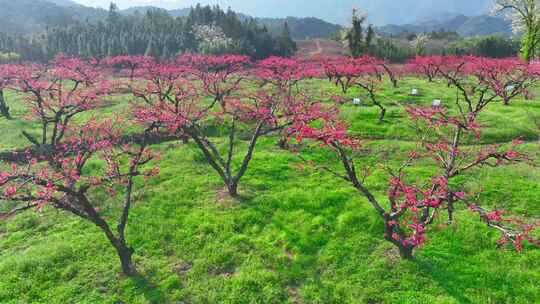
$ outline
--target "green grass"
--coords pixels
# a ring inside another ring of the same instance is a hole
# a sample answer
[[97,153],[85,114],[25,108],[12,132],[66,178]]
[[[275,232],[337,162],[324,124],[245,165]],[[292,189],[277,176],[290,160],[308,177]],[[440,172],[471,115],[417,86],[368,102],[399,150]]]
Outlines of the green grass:
[[[293,155],[276,148],[276,138],[265,138],[259,144],[251,166],[241,184],[242,202],[234,202],[224,197],[221,180],[202,160],[195,146],[166,143],[154,147],[163,153],[160,176],[150,181],[133,209],[127,233],[128,241],[136,248],[135,261],[142,276],[135,278],[125,278],[119,275],[119,264],[115,254],[100,231],[92,225],[54,211],[28,212],[0,224],[0,303],[533,303],[540,302],[540,250],[528,245],[522,253],[494,247],[498,236],[467,211],[459,210],[455,223],[450,228],[440,223],[431,228],[427,244],[417,251],[415,261],[401,261],[392,246],[382,239],[382,223],[366,201],[347,184],[326,173],[300,168],[300,161]],[[389,110],[387,121],[381,124],[376,122],[377,108],[344,106],[345,114],[354,132],[372,140],[366,141],[362,160],[373,165],[380,162],[397,165],[407,151],[414,149],[415,132],[397,102],[429,105],[435,97],[451,103],[454,93],[443,84],[428,84],[422,80],[407,79],[396,89],[388,87],[381,93]],[[462,181],[465,187],[472,189],[485,188],[482,200],[489,206],[502,208],[531,217],[540,218],[540,169],[524,165],[478,170]],[[480,143],[505,143],[520,135],[528,141],[523,149],[539,157],[538,133],[530,116],[540,114],[539,98],[534,101],[518,101],[507,108],[495,103],[481,119],[490,126]],[[0,137],[0,151],[26,145],[19,131],[34,127],[20,120],[25,111],[8,95],[16,119],[9,121],[0,118],[0,127],[5,135]],[[385,194],[387,175],[376,172],[366,182],[382,199]],[[119,98],[112,107],[98,109],[97,115],[110,115],[120,112],[126,105],[126,98]],[[425,161],[414,172],[423,177],[434,170],[432,163]],[[333,161],[330,153],[314,150],[309,157]],[[315,82],[307,85],[327,90],[336,90],[324,82]],[[407,95],[412,87],[420,88],[423,96],[412,98]]]

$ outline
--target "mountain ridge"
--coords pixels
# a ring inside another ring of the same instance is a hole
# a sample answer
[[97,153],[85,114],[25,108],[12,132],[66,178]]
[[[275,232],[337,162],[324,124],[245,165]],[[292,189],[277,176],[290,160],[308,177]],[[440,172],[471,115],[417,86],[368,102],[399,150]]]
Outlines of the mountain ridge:
[[42,30],[46,27],[64,26],[80,22],[95,21],[107,15],[105,10],[87,7],[80,5],[68,0],[19,0],[15,1],[11,0],[0,0],[0,28],[2,32],[24,34]]
[[[83,22],[93,22],[106,17],[108,13],[107,10],[88,7],[71,0],[19,0],[15,1],[9,0],[0,0],[0,31],[5,32],[23,34],[37,32],[46,27],[63,26]],[[485,15],[469,16],[462,14],[457,14],[450,11],[441,11],[437,14],[433,13],[420,21],[406,24],[390,24],[377,27],[377,32],[382,35],[397,35],[404,32],[427,32],[443,30],[455,31],[465,37],[496,34],[507,36],[513,35],[508,22],[500,18]],[[248,20],[252,18],[269,29],[273,33],[278,34],[283,30],[283,26],[286,22],[293,38],[299,40],[314,38],[326,38],[343,28],[339,25],[316,17],[287,17],[283,18],[261,17],[254,17],[241,13],[237,13],[242,20]],[[160,9],[166,11],[174,17],[181,17],[189,14],[191,8],[184,8],[168,10],[149,5],[119,10],[123,14],[133,14],[137,11],[142,13],[151,9]],[[418,0],[416,6],[418,10],[426,9],[428,0]],[[388,0],[381,0],[378,5],[384,8]],[[375,9],[379,6],[372,4],[371,9]],[[394,3],[395,7],[399,7],[401,4]],[[453,0],[457,2],[462,2],[465,0]],[[402,0],[407,3],[412,0]],[[336,6],[339,10],[339,0]]]
[[[38,32],[42,30],[46,27],[65,26],[83,22],[93,22],[106,17],[108,14],[107,10],[89,7],[82,5],[70,0],[17,0],[17,3],[10,0],[0,0],[0,32],[23,34]],[[332,24],[320,19],[311,17],[307,18],[290,17],[277,19],[271,18],[256,18],[243,14],[237,13],[240,19],[245,21],[253,18],[259,23],[266,26],[273,34],[280,34],[283,29],[284,23],[288,23],[291,35],[295,39],[320,38],[329,38],[327,37],[342,28],[338,25]],[[125,15],[135,14],[136,12],[143,13],[149,10],[161,10],[168,13],[174,17],[180,17],[187,16],[192,8],[189,8],[168,10],[152,6],[140,6],[118,11]]]
[[[443,12],[450,12],[457,15],[461,14],[471,16],[486,14],[493,0],[402,0],[398,1],[394,0],[282,0],[253,0],[249,1],[241,0],[187,0],[179,1],[157,0],[115,0],[121,9],[139,5],[146,5],[162,7],[170,9],[174,8],[195,6],[198,2],[202,5],[214,5],[218,4],[223,8],[231,7],[234,11],[255,17],[276,18],[284,18],[288,16],[303,17],[315,17],[334,24],[345,25],[349,23],[352,9],[356,8],[368,13],[370,22],[378,26],[389,24],[402,24],[413,23],[420,19],[433,19],[432,15],[437,15]],[[77,2],[95,6],[108,7],[110,0],[76,0]]]
[[456,31],[460,36],[467,37],[493,35],[499,35],[509,37],[513,35],[513,34],[510,22],[502,18],[486,15],[472,16],[458,15],[451,18],[440,20],[428,20],[423,22],[400,25],[391,24],[376,28],[376,30],[379,34],[386,35],[398,35],[404,33],[427,33],[437,31]]

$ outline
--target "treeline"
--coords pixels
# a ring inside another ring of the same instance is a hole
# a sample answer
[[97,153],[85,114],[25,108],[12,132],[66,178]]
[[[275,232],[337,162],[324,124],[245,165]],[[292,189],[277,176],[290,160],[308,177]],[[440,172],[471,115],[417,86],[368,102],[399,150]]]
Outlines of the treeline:
[[433,38],[430,34],[423,37],[416,37],[412,40],[408,40],[393,38],[376,38],[374,42],[369,47],[368,52],[370,55],[385,59],[394,62],[404,62],[417,56],[442,55],[453,55],[458,56],[469,55],[492,58],[500,58],[515,57],[519,54],[520,44],[520,40],[495,35],[491,36],[468,38],[462,38],[456,37],[455,39]]
[[59,53],[86,58],[122,55],[145,55],[160,58],[169,58],[181,53],[223,54],[230,53],[246,55],[256,59],[265,58],[272,55],[289,56],[295,53],[296,47],[286,26],[279,35],[272,35],[265,26],[261,26],[254,20],[241,21],[236,13],[230,10],[226,11],[217,6],[212,7],[198,5],[191,10],[189,16],[175,18],[161,10],[152,10],[145,13],[126,16],[121,15],[115,5],[111,3],[108,18],[94,23],[82,23],[68,26],[47,28],[41,34],[26,35],[0,34],[0,52],[13,52],[19,54],[23,60],[42,61],[49,60]]
[[384,59],[391,62],[401,63],[418,56],[440,55],[444,56],[451,55],[457,56],[470,55],[482,57],[497,58],[514,57],[518,55],[520,48],[520,40],[495,35],[462,39],[456,31],[439,30],[428,33],[405,33],[392,37],[378,36],[371,25],[366,25],[367,17],[353,11],[352,25],[350,29],[336,33],[333,38],[339,41],[346,41],[349,47],[350,54],[354,57],[358,57],[362,55],[368,55]]

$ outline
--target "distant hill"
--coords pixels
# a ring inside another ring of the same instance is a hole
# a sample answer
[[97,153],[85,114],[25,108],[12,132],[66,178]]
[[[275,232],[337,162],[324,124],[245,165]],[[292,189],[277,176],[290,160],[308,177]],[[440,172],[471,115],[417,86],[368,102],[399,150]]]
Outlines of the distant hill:
[[[191,8],[184,8],[180,9],[168,10],[168,11],[171,16],[178,17],[183,17],[188,16],[191,10]],[[240,13],[239,15],[241,15]]]
[[65,26],[79,22],[94,21],[106,16],[105,10],[91,8],[79,5],[69,0],[52,0],[48,1],[40,0],[0,0],[0,31],[7,33],[29,33],[39,31],[48,26]]
[[[107,11],[84,6],[70,0],[0,0],[0,32],[8,33],[25,34],[40,31],[46,27],[65,26],[83,22],[94,22],[107,16]],[[289,17],[287,18],[254,18],[257,22],[265,26],[273,33],[277,34],[281,33],[284,23],[287,22],[293,39],[326,38],[331,34],[339,30],[341,27],[317,18],[301,18]],[[135,14],[137,12],[143,14],[150,10],[167,10],[152,6],[139,6],[119,11],[125,15]],[[191,9],[185,8],[166,11],[172,16],[177,17],[183,17],[188,15]],[[250,16],[239,14],[239,17],[243,20],[247,20],[253,18]]]
[[378,27],[376,29],[379,34],[386,35],[398,35],[405,32],[412,33],[424,33],[443,30],[450,31],[454,31],[464,37],[495,35],[512,36],[512,30],[509,22],[503,18],[484,15],[470,17],[462,15],[448,17],[446,18],[419,22],[414,24],[396,25],[389,25]]
[[[292,38],[296,40],[301,40],[313,38],[327,38],[332,34],[340,30],[342,27],[338,25],[327,22],[321,19],[312,17],[300,18],[295,17],[279,18],[254,18],[251,16],[239,13],[238,15],[241,20],[246,21],[250,19],[255,19],[259,24],[264,25],[274,34],[280,34],[283,29],[285,22],[287,23],[291,34]],[[139,6],[126,9],[121,11],[122,14],[127,14],[144,13],[150,10],[160,10],[167,11],[171,16],[178,17],[183,17],[189,15],[190,8],[168,10],[152,6]]]
[[[87,7],[70,0],[0,0],[0,32],[13,33],[30,33],[40,31],[46,27],[63,26],[84,22],[94,22],[107,16],[107,10]],[[443,30],[456,31],[462,36],[468,37],[472,36],[498,34],[508,36],[512,35],[509,23],[501,18],[484,15],[472,17],[445,12],[437,14],[428,15],[432,19],[426,18],[420,22],[402,25],[387,25],[376,28],[380,35],[397,35],[404,32],[427,32]],[[285,18],[255,18],[256,21],[265,26],[272,32],[278,34],[282,31],[284,23],[288,24],[292,37],[297,40],[302,40],[316,38],[325,38],[341,29],[340,26],[318,18],[308,17],[303,18],[293,17]],[[153,6],[142,6],[122,10],[121,14],[133,14],[137,12],[144,13],[149,9],[160,9]],[[190,8],[167,10],[173,17],[181,17],[189,14]],[[240,18],[244,20],[252,19],[251,16],[239,14]]]
[[[264,25],[274,34],[280,34],[283,29],[285,22],[287,22],[292,38],[296,40],[301,40],[313,38],[327,38],[332,34],[340,30],[342,27],[338,25],[330,23],[318,18],[310,17],[301,18],[293,17],[289,17],[285,18],[254,18],[259,24]],[[122,14],[127,14],[144,13],[150,10],[158,10],[167,11],[171,16],[178,17],[183,17],[189,15],[190,8],[177,9],[168,11],[164,9],[152,6],[140,6],[136,7],[132,7],[121,11]],[[240,19],[244,21],[251,19],[254,17],[243,14],[238,14]]]
[[[352,8],[358,8],[368,13],[370,22],[378,26],[389,24],[400,24],[413,23],[420,19],[434,19],[439,15],[446,12],[471,16],[485,14],[494,0],[287,0],[203,0],[139,0],[136,2],[148,5],[170,7],[174,5],[181,5],[185,7],[193,6],[198,3],[207,4],[218,4],[223,8],[230,7],[234,10],[248,15],[262,17],[283,18],[287,16],[304,17],[316,17],[336,24],[345,25],[350,23]],[[94,3],[99,2],[105,5],[109,0],[75,0],[86,3]],[[121,4],[127,8],[132,0],[117,0]]]
[[169,12],[165,9],[153,6],[137,6],[135,7],[131,7],[127,9],[121,10],[120,13],[124,15],[130,15],[138,13],[143,14],[144,14],[148,11],[153,11],[157,10],[167,12]]
[[296,40],[303,40],[313,38],[326,38],[342,29],[340,25],[333,24],[317,18],[310,17],[304,18],[288,17],[286,18],[256,18],[257,22],[266,26],[272,32],[278,34],[282,31],[285,23],[286,22],[289,28],[292,38]]
[[[401,24],[414,23],[420,19],[434,19],[439,15],[448,12],[454,14],[461,14],[469,16],[474,16],[484,14],[489,10],[493,0],[332,0],[252,0],[248,1],[244,0],[112,0],[120,7],[125,8],[136,5],[144,5],[171,8],[194,6],[198,3],[211,5],[218,4],[223,8],[231,7],[234,11],[257,17],[283,18],[287,16],[304,17],[315,17],[336,24],[345,25],[350,23],[352,8],[358,8],[368,13],[370,22],[378,26],[389,24]],[[73,1],[91,6],[99,6],[107,8],[111,0],[73,0]],[[72,1],[70,0],[57,0],[61,1]],[[11,0],[15,2],[19,0]]]
[[71,0],[48,0],[46,1],[51,2],[59,6],[66,7],[79,7],[83,6]]

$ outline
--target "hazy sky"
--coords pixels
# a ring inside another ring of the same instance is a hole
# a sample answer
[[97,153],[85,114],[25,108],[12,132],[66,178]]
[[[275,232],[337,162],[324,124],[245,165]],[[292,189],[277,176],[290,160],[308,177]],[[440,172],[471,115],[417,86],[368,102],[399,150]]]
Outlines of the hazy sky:
[[[368,12],[370,21],[376,24],[397,23],[411,22],[425,17],[437,18],[437,14],[448,13],[475,15],[484,12],[491,0],[112,0],[122,9],[134,6],[152,5],[170,9],[190,7],[198,3],[204,4],[218,4],[223,8],[231,7],[235,11],[258,17],[284,17],[288,16],[305,17],[310,16],[322,18],[331,22],[345,24],[350,18],[352,8],[359,7]],[[73,0],[84,5],[108,8],[110,0]]]
[[[318,5],[312,5],[312,0],[112,0],[122,9],[135,6],[153,5],[169,9],[184,8],[192,6],[198,3],[204,5],[209,4],[213,5],[217,4],[224,8],[230,7],[235,11],[251,15],[257,17],[281,17],[292,16],[303,17],[312,16],[324,18],[333,22],[341,22],[345,16],[350,15],[351,3],[355,0],[330,0],[319,1]],[[87,6],[108,8],[111,0],[74,0],[74,1]],[[329,18],[328,11],[332,11],[332,17]]]
[[[157,6],[170,9],[181,8],[189,7],[198,3],[204,4],[225,3],[231,1],[224,0],[219,1],[203,0],[139,0],[113,0],[112,2],[116,3],[121,9],[136,6],[143,6],[148,5]],[[88,6],[100,7],[104,8],[108,8],[111,0],[72,0],[78,3]],[[249,3],[249,0],[244,1]]]

